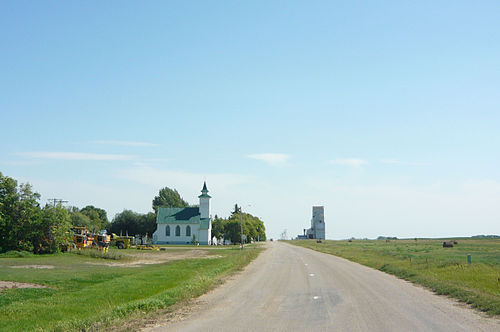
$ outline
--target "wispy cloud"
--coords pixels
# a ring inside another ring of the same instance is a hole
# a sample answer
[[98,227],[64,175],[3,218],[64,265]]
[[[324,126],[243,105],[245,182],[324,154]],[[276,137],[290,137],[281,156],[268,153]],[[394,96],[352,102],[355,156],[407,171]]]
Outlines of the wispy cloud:
[[0,161],[0,165],[11,166],[33,166],[40,165],[41,163],[41,161],[37,160],[9,160],[7,161]]
[[88,160],[99,161],[122,160],[130,160],[136,158],[132,155],[114,154],[100,154],[92,153],[70,152],[62,152],[40,151],[35,151],[31,152],[20,152],[16,154],[26,158],[39,159],[46,159],[69,160]]
[[254,159],[266,162],[267,163],[273,165],[278,165],[285,164],[291,156],[287,154],[277,153],[264,153],[262,154],[255,154],[247,155],[248,158]]
[[140,147],[157,146],[158,144],[147,142],[126,141],[112,140],[99,140],[95,141],[91,141],[90,143],[106,145],[124,146],[133,147]]
[[335,159],[330,161],[330,164],[346,166],[355,167],[359,167],[365,164],[367,164],[367,161],[362,159],[356,158],[337,158]]
[[392,158],[385,158],[387,159],[382,159],[378,160],[382,163],[387,164],[399,165],[410,166],[424,166],[431,165],[428,163],[416,162],[412,162],[402,161],[398,159]]
[[190,192],[195,188],[197,192],[199,186],[203,183],[203,179],[209,179],[210,188],[211,186],[218,188],[237,185],[251,181],[248,176],[236,174],[214,173],[207,174],[203,173],[195,173],[159,168],[155,168],[147,166],[138,166],[127,169],[117,170],[114,175],[119,178],[128,180],[154,187],[158,187],[167,185]]

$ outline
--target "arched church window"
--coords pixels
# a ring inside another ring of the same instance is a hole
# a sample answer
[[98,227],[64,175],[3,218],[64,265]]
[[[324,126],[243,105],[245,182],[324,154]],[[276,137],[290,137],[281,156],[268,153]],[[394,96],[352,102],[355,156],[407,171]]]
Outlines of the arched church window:
[[181,226],[177,225],[175,231],[175,236],[180,236],[180,227]]
[[186,227],[186,236],[191,236],[191,229],[189,225]]
[[170,236],[170,227],[168,224],[166,227],[166,236]]

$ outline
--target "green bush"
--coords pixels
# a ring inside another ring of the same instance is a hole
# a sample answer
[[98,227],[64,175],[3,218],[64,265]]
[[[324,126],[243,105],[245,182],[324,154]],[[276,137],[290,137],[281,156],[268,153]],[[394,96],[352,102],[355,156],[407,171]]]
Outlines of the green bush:
[[34,254],[32,252],[26,251],[20,251],[12,250],[2,253],[0,253],[0,258],[7,258],[32,257]]

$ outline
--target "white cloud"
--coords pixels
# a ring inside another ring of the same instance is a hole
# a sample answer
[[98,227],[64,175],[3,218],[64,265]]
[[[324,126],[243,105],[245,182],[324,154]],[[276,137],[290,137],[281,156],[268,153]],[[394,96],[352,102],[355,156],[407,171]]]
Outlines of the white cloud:
[[13,161],[0,161],[0,165],[11,166],[35,166],[41,164],[41,161],[37,160],[17,160]]
[[257,154],[247,155],[248,158],[254,159],[266,162],[267,163],[273,165],[277,165],[284,164],[289,160],[290,156],[286,154],[276,153],[265,153],[261,154]]
[[100,140],[96,141],[92,141],[90,142],[95,144],[112,145],[123,146],[136,147],[157,146],[158,144],[147,142],[124,141],[111,140]]
[[427,163],[415,162],[410,162],[402,161],[398,159],[392,158],[388,158],[386,159],[382,159],[378,160],[382,163],[387,164],[399,165],[410,166],[427,166],[431,164]]
[[114,173],[119,178],[126,179],[132,181],[155,188],[161,188],[165,186],[176,188],[181,192],[185,192],[189,193],[198,191],[198,187],[202,185],[205,179],[208,186],[225,187],[246,183],[249,181],[249,177],[241,175],[220,173],[214,174],[205,174],[154,168],[142,165],[134,168],[120,170]]
[[336,165],[348,166],[353,167],[359,167],[367,163],[368,162],[362,159],[354,158],[336,158],[338,159],[331,160],[330,163]]
[[40,151],[34,151],[32,152],[21,152],[16,154],[27,158],[38,159],[46,159],[69,160],[92,160],[96,161],[115,160],[130,160],[135,158],[131,155],[115,154],[100,154],[92,153],[70,152],[62,152]]

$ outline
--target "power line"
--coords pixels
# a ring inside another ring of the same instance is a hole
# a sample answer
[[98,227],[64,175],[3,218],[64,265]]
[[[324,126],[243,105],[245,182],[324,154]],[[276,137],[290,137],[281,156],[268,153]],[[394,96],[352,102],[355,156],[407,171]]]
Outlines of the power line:
[[49,199],[47,200],[52,203],[54,207],[58,204],[67,203],[68,201],[66,200],[54,198]]

